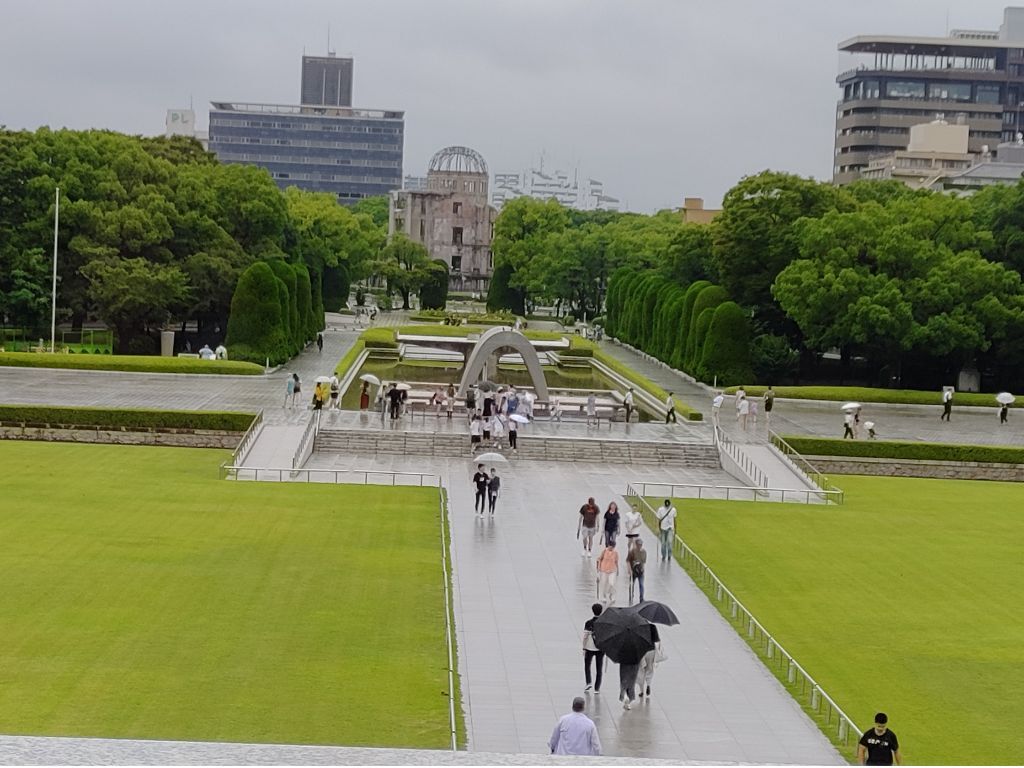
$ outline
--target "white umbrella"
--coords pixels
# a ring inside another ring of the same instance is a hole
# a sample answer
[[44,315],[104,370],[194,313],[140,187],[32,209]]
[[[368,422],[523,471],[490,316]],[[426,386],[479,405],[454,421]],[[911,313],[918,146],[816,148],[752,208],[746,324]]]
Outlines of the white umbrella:
[[1001,404],[1007,405],[1012,404],[1015,400],[1015,396],[1008,392],[1002,392],[996,395],[996,400]]
[[360,376],[360,380],[368,383],[375,386],[380,386],[380,379],[372,374],[367,373]]
[[853,410],[857,410],[862,408],[862,404],[855,402],[851,402],[844,404],[840,409],[844,411]]
[[507,463],[507,458],[501,454],[496,452],[489,452],[476,456],[473,460],[478,463],[491,463],[500,462]]
[[404,383],[398,383],[395,388],[399,390],[408,391],[412,389],[411,385]]
[[525,416],[517,413],[513,413],[509,418],[514,421],[521,424],[525,424],[529,423],[529,419]]
[[328,383],[330,380],[330,378],[326,376],[319,376],[315,379],[315,383]]

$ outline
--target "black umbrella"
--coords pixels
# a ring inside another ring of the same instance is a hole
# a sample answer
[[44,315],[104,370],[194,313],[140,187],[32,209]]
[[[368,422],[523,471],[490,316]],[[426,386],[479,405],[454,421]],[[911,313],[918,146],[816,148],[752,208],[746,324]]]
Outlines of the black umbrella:
[[633,612],[654,623],[666,625],[675,625],[680,623],[679,619],[671,608],[664,604],[656,601],[644,601],[625,609]]
[[593,639],[598,649],[602,651],[614,662],[622,664],[638,664],[644,655],[655,647],[652,635],[653,625],[634,611],[621,608],[608,608],[594,620]]
[[494,391],[498,389],[498,385],[493,382],[486,380],[482,380],[476,383],[476,387],[482,391]]

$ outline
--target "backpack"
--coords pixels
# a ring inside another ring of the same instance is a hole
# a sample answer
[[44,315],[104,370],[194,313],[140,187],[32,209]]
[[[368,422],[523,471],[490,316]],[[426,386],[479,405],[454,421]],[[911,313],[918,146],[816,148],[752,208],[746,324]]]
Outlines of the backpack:
[[634,579],[642,577],[644,573],[644,566],[642,562],[638,561],[634,561],[631,568],[632,575]]

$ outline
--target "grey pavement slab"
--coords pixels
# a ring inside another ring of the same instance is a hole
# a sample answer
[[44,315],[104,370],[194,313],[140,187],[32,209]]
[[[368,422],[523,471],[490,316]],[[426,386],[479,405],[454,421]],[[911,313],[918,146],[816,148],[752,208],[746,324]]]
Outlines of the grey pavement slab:
[[[594,496],[603,509],[614,499],[624,509],[623,492],[628,481],[723,482],[719,471],[521,461],[499,467],[503,489],[495,516],[474,514],[470,477],[476,465],[471,460],[353,454],[313,455],[308,467],[429,472],[441,475],[449,489],[459,662],[470,750],[543,754],[552,723],[583,690],[581,632],[595,597],[594,559],[583,558],[576,537],[577,511],[588,496]],[[601,694],[587,694],[588,711],[597,723],[607,755],[730,762],[843,763],[836,751],[677,564],[657,562],[655,537],[646,530],[642,537],[650,552],[646,596],[671,604],[683,620],[682,625],[661,632],[669,659],[657,668],[651,700],[624,712],[618,701],[618,667],[609,663]],[[616,605],[627,603],[628,582],[623,576],[617,591]]]

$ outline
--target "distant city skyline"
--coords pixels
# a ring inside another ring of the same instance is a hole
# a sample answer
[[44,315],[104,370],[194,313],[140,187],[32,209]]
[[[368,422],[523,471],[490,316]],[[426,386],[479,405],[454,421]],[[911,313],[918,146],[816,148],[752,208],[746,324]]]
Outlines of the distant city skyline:
[[199,129],[206,128],[211,100],[295,104],[303,55],[326,55],[328,24],[337,57],[355,59],[354,107],[406,111],[404,174],[419,175],[436,149],[455,144],[476,147],[496,172],[530,168],[542,149],[563,168],[579,165],[631,210],[645,212],[681,205],[685,196],[700,196],[713,208],[736,180],[768,168],[828,179],[832,172],[838,73],[848,67],[836,44],[860,34],[943,36],[949,28],[993,29],[1002,18],[1003,0],[960,0],[939,5],[930,0],[869,0],[851,5],[808,0],[744,1],[715,5],[649,0],[632,3],[574,0],[552,4],[537,0],[483,4],[465,0],[447,0],[429,4],[396,0],[386,6],[318,0],[281,5],[264,0],[203,3],[187,0],[168,6],[99,0],[0,0],[0,70],[0,124],[12,129],[101,128],[146,135],[161,135],[168,109],[193,107]]

